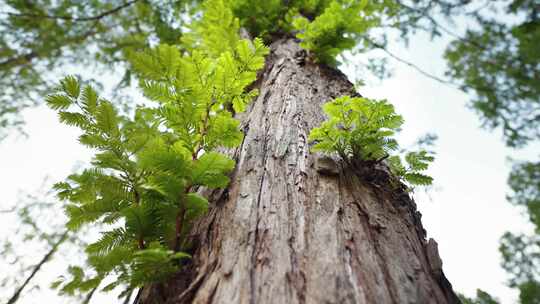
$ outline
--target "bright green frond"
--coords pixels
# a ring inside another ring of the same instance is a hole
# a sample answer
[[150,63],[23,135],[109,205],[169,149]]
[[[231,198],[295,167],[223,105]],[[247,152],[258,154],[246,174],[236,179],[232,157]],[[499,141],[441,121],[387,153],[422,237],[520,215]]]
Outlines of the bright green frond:
[[227,174],[234,169],[235,162],[223,154],[215,152],[210,152],[202,155],[196,162],[193,169],[192,178],[192,183],[196,185],[201,185],[213,188],[223,188],[228,184],[229,180]]
[[133,242],[131,237],[124,228],[116,228],[110,231],[103,232],[101,238],[96,242],[89,245],[86,250],[89,254],[96,255],[104,255],[106,254],[116,247],[128,245]]
[[76,112],[60,111],[59,114],[60,122],[64,123],[71,126],[75,126],[80,128],[83,129],[89,126],[90,122],[88,118],[84,115]]
[[81,97],[81,101],[85,111],[94,115],[97,108],[98,100],[98,96],[96,91],[90,86],[85,86],[85,87],[82,92]]
[[322,107],[328,118],[321,126],[312,130],[309,136],[309,141],[313,143],[312,150],[330,154],[336,153],[348,160],[359,161],[365,165],[379,162],[388,158],[388,164],[393,174],[413,186],[418,185],[426,186],[431,184],[432,178],[419,172],[427,169],[429,164],[435,159],[425,151],[407,153],[405,157],[408,167],[404,166],[399,155],[390,155],[399,149],[398,143],[393,137],[403,123],[403,117],[396,114],[393,106],[384,100],[380,101],[357,97],[342,96],[327,103]]
[[340,1],[335,0],[327,4],[323,12],[312,21],[303,16],[297,16],[293,22],[293,27],[301,33],[296,36],[302,40],[301,46],[315,53],[319,61],[332,65],[336,64],[336,56],[345,50],[349,50],[356,46],[361,35],[367,32],[368,29],[376,25],[377,20],[369,16],[364,10],[368,1],[364,0]]
[[162,247],[156,247],[138,251],[135,255],[131,266],[130,285],[136,287],[140,287],[146,283],[164,280],[179,270],[179,264],[177,261],[181,259],[190,258],[190,255],[180,252],[174,252]]
[[72,98],[66,95],[62,94],[51,94],[46,97],[46,102],[49,107],[54,110],[65,110],[70,107],[73,103],[73,102]]
[[196,218],[206,213],[208,209],[208,200],[205,198],[195,193],[189,193],[186,197],[186,203],[185,207],[187,210],[189,214],[188,215],[189,218]]
[[432,184],[433,180],[433,178],[429,176],[420,173],[412,172],[410,173],[406,173],[403,177],[406,181],[412,185],[427,186]]
[[95,117],[96,121],[96,125],[103,133],[113,137],[119,136],[119,118],[116,111],[114,107],[110,102],[106,101],[102,101],[97,108]]
[[69,96],[75,99],[79,98],[80,90],[80,86],[79,82],[77,78],[73,76],[67,76],[60,82],[62,90]]

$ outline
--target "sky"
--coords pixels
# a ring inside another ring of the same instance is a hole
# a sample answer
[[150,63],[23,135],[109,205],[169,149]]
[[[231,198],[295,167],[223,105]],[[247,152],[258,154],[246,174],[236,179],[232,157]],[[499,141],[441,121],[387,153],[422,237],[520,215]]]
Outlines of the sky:
[[[517,159],[531,159],[537,156],[538,147],[517,151],[506,148],[502,142],[500,129],[492,132],[480,128],[480,122],[476,114],[466,107],[468,96],[458,90],[439,83],[398,62],[390,60],[388,65],[393,71],[393,77],[382,81],[370,81],[358,90],[363,96],[390,100],[406,120],[398,140],[406,146],[425,133],[436,133],[439,138],[436,144],[436,160],[428,172],[435,180],[433,189],[428,192],[419,192],[414,195],[428,235],[438,241],[444,272],[456,291],[472,296],[478,287],[501,299],[501,303],[515,303],[518,295],[505,285],[507,276],[500,266],[499,239],[505,231],[531,231],[530,227],[519,209],[509,204],[505,198],[509,191],[506,181],[511,165],[507,158],[511,156]],[[0,143],[0,206],[4,207],[16,202],[21,193],[38,189],[46,177],[53,182],[62,180],[76,167],[90,159],[92,152],[77,143],[78,130],[60,124],[54,112],[43,106],[24,111],[28,137],[12,136]],[[442,40],[431,42],[425,35],[417,35],[408,49],[397,43],[390,43],[389,47],[396,55],[415,63],[434,75],[443,75],[446,66],[441,56],[447,41]],[[0,213],[0,231],[5,231],[14,222]],[[55,303],[53,293],[45,292],[46,303]],[[350,78],[359,77],[353,68],[345,69]],[[55,275],[62,270],[55,266],[47,270],[48,274]],[[92,303],[102,303],[107,297],[101,296]],[[37,303],[35,299],[26,299],[21,303]],[[42,277],[40,280],[49,280],[53,278]]]

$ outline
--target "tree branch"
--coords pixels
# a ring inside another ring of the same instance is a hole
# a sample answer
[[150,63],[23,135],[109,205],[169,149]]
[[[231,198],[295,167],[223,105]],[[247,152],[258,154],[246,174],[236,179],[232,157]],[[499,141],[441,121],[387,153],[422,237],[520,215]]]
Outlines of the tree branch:
[[[34,50],[26,54],[10,58],[4,61],[0,62],[0,69],[10,68],[14,66],[27,64],[31,62],[35,58],[43,56],[43,53],[38,53],[40,52]],[[86,32],[82,33],[82,35],[74,37],[65,41],[65,45],[76,43],[86,40],[87,38],[96,34],[98,32],[94,30],[97,24],[97,20]],[[52,50],[60,49],[63,46],[58,46]]]
[[367,36],[362,36],[366,41],[374,47],[381,50],[387,54],[392,58],[414,69],[418,72],[427,77],[437,81],[441,83],[455,87],[461,89],[461,85],[455,83],[432,74],[424,70],[413,63],[409,61],[403,59],[399,57],[390,51],[382,44],[376,42]]
[[415,8],[414,8],[402,3],[401,1],[397,1],[398,4],[402,7],[410,11],[415,12],[422,14],[422,16],[428,19],[435,27],[440,29],[440,30],[448,35],[457,39],[463,42],[474,46],[482,50],[486,50],[486,47],[473,40],[465,38],[459,35],[442,25],[433,17],[428,14],[424,11],[421,11]]
[[5,68],[3,67],[9,66],[16,65],[29,62],[34,58],[38,56],[38,52],[30,52],[30,53],[10,58],[2,62],[0,62],[0,68]]
[[81,304],[89,304],[90,302],[90,301],[95,293],[99,287],[99,285],[95,287],[86,295],[86,296],[84,300]]
[[17,208],[13,207],[9,209],[4,209],[0,210],[0,213],[11,213],[17,210],[15,209]]
[[44,264],[47,263],[57,250],[60,245],[67,239],[68,235],[68,230],[62,234],[62,235],[58,241],[57,241],[45,255],[38,264],[35,265],[33,270],[20,287],[18,287],[12,296],[8,301],[7,304],[13,304],[17,302],[22,292],[30,282],[32,279],[39,271]]
[[108,11],[106,11],[94,16],[82,17],[79,18],[71,16],[63,16],[45,15],[35,14],[13,13],[8,13],[8,15],[18,17],[42,18],[47,19],[52,19],[67,20],[77,22],[83,22],[94,21],[99,20],[107,16],[114,14],[123,9],[141,0],[131,0],[127,2],[114,8]]
[[363,38],[370,44],[374,47],[381,50],[397,61],[406,65],[412,68],[421,74],[431,79],[448,86],[452,87],[461,91],[465,93],[469,93],[468,90],[474,90],[480,92],[490,92],[494,89],[489,87],[483,86],[473,86],[465,83],[459,84],[432,74],[424,70],[415,64],[400,57],[396,55],[390,51],[383,45],[376,42],[367,36],[364,35]]

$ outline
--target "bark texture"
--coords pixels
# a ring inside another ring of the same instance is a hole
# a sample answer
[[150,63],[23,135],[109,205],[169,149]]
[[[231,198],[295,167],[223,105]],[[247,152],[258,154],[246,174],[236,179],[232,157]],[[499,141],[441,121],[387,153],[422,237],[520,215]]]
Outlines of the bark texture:
[[427,241],[415,204],[403,190],[390,186],[388,172],[382,167],[368,171],[348,168],[339,160],[311,153],[307,140],[309,132],[325,119],[321,106],[326,102],[341,95],[355,95],[352,85],[340,71],[306,61],[306,54],[293,39],[283,39],[273,43],[267,63],[256,84],[261,92],[247,112],[240,115],[245,133],[243,144],[233,151],[227,151],[238,161],[228,189],[206,193],[214,204],[209,213],[192,231],[193,259],[171,282],[145,287],[137,299],[139,303],[391,303],[460,303],[443,273],[436,243],[432,240]]

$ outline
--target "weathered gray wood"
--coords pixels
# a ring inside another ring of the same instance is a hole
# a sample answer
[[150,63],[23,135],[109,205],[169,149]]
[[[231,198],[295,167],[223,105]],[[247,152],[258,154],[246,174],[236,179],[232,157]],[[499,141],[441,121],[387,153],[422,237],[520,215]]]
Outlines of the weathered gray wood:
[[[243,144],[231,153],[238,162],[228,189],[208,194],[214,204],[209,213],[190,234],[194,245],[193,259],[183,272],[165,285],[147,287],[141,295],[141,303],[421,303],[459,303],[443,273],[435,242],[427,242],[415,204],[404,191],[393,189],[388,183],[367,182],[359,170],[346,167],[337,159],[329,159],[310,152],[307,138],[311,129],[318,126],[325,118],[320,106],[332,98],[354,93],[352,84],[338,71],[305,61],[305,54],[293,39],[275,41],[257,85],[261,92],[248,111],[240,116],[245,133]],[[382,176],[388,175],[381,169]]]

